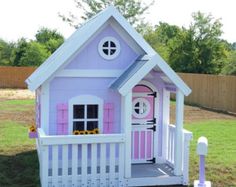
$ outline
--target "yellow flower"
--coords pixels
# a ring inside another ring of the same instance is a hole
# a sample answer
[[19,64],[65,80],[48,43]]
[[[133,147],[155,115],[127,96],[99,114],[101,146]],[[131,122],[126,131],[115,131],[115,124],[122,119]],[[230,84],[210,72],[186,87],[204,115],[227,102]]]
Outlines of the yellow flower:
[[94,134],[99,134],[99,129],[97,128],[93,130],[94,132]]
[[76,130],[74,130],[73,133],[75,135],[79,135],[80,133],[80,131]]
[[79,131],[80,136],[81,135],[84,135],[85,133],[85,131]]
[[31,125],[29,129],[30,132],[36,132],[37,129],[36,129],[35,125]]

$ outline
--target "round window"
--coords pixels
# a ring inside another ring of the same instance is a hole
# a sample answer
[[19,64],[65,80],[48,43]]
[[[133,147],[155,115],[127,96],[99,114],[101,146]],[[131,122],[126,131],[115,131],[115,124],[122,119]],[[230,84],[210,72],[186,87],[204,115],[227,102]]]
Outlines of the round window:
[[120,51],[120,45],[118,40],[113,37],[106,37],[102,39],[99,44],[98,49],[99,53],[104,59],[111,60],[115,58],[119,55]]
[[150,110],[150,104],[148,100],[144,98],[137,98],[133,100],[133,111],[132,113],[134,117],[139,118],[143,118],[147,116],[149,114]]

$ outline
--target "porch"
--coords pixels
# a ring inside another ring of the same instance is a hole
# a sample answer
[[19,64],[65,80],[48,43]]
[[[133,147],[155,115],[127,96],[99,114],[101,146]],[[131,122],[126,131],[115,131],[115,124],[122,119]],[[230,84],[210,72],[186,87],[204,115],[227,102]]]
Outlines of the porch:
[[[109,134],[87,135],[67,135],[51,136],[45,135],[43,129],[38,129],[37,147],[40,167],[40,175],[41,185],[44,187],[48,186],[52,187],[81,186],[144,186],[161,185],[184,184],[188,184],[189,150],[189,142],[192,137],[192,133],[185,130],[182,131],[183,139],[183,151],[181,175],[174,175],[174,169],[175,165],[174,161],[175,149],[175,135],[176,128],[172,125],[168,125],[168,133],[167,154],[163,163],[147,164],[126,164],[126,138],[125,134]],[[131,177],[126,177],[126,171],[130,169]]]

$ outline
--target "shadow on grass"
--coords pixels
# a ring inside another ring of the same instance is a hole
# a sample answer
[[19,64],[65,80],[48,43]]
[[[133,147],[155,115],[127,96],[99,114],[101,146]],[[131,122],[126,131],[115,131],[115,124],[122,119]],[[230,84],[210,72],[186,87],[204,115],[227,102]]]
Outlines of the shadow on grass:
[[14,155],[1,155],[0,153],[0,186],[3,187],[17,187],[21,186],[28,187],[38,187],[40,186],[39,177],[39,172],[38,159],[36,150],[32,151],[24,152]]
[[[15,155],[1,155],[0,153],[0,187],[20,187],[18,186],[27,187],[40,187],[39,174],[39,169],[38,158],[36,150],[32,151],[23,152]],[[183,187],[180,185],[176,185],[172,187]]]

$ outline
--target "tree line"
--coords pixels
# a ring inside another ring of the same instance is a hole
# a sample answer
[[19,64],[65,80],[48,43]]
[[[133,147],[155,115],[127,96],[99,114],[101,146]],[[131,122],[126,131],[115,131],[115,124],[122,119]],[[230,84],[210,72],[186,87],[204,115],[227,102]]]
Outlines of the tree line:
[[[181,27],[162,22],[154,26],[151,25],[145,21],[143,17],[145,13],[154,2],[153,0],[150,4],[145,4],[138,0],[81,0],[75,0],[75,6],[81,11],[83,11],[82,20],[87,20],[112,3],[124,16],[143,36],[147,41],[169,64],[177,72],[197,73],[222,74],[236,75],[236,43],[230,43],[222,39],[222,24],[220,19],[216,19],[210,14],[206,14],[199,12],[192,13],[192,21],[188,27]],[[24,38],[20,39],[16,42],[7,42],[1,39],[0,40],[0,65],[21,66],[39,66],[47,58],[64,42],[64,38],[58,31],[45,28],[41,28],[35,35],[35,40],[28,41]],[[69,12],[69,15],[59,14],[63,21],[76,28],[80,27],[81,23],[74,13]]]
[[64,41],[64,37],[57,31],[46,28],[42,28],[37,31],[37,32],[34,40],[28,40],[24,38],[19,39],[17,42],[9,42],[5,41],[2,39],[0,39],[0,66],[38,66],[44,62]]

